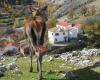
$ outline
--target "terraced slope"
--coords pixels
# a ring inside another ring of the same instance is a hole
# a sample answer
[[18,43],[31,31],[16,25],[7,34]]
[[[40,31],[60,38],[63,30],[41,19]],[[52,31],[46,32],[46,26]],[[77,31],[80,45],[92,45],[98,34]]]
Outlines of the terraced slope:
[[69,0],[67,0],[64,4],[63,3],[59,9],[56,10],[58,11],[54,11],[56,12],[52,15],[56,18],[57,18],[66,14],[66,12],[67,14],[71,7],[73,7],[75,9],[80,7],[81,6],[89,3],[94,1],[96,0],[72,0],[72,2]]

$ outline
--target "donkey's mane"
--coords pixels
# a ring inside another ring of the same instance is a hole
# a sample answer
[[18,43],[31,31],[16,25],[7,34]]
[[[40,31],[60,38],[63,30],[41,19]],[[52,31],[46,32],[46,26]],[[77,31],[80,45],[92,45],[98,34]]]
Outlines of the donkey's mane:
[[41,28],[44,22],[44,20],[39,16],[35,16],[37,17],[32,18],[34,17],[30,17],[26,19],[25,19],[24,23],[25,25],[25,29],[23,30],[26,30],[27,25],[30,27],[34,28],[35,26],[36,28],[37,29],[35,30],[40,31]]

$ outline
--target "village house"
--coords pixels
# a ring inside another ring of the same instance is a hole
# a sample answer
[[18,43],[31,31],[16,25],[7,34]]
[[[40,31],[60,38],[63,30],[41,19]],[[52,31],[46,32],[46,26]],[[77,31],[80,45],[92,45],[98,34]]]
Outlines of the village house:
[[52,28],[51,27],[48,31],[48,38],[50,43],[56,43],[65,42],[63,43],[68,42],[71,40],[78,39],[78,35],[82,33],[81,24],[79,23],[70,23],[62,20],[62,21],[59,20],[56,25],[56,27]]

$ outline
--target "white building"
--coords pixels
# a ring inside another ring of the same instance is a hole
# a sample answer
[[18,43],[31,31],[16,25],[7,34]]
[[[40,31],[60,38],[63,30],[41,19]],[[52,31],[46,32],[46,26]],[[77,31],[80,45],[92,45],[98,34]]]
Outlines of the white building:
[[57,21],[59,22],[55,25],[57,26],[48,30],[48,38],[50,43],[64,42],[68,42],[69,40],[76,39],[78,38],[78,34],[82,33],[82,31],[79,23],[74,23],[74,24],[63,21]]

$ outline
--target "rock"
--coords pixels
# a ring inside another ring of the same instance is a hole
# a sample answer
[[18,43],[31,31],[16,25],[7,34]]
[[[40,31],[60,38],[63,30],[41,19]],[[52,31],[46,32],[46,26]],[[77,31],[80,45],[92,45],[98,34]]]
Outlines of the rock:
[[53,61],[54,57],[52,56],[50,56],[48,62]]
[[61,55],[58,54],[54,54],[54,58],[57,58]]
[[16,27],[15,32],[23,32],[23,28],[25,27],[19,27],[21,28],[17,28]]
[[67,73],[61,73],[60,76],[61,74],[61,78],[67,78]]
[[93,64],[92,61],[88,60],[83,60],[79,61],[76,65],[81,67],[85,67],[89,66]]
[[20,73],[20,75],[23,74],[22,71],[17,68],[15,68],[12,73],[19,75]]
[[74,80],[79,77],[79,75],[72,72],[69,72],[65,74],[67,75],[67,76],[70,80]]
[[3,50],[1,54],[0,52],[0,62],[1,60],[4,61],[5,59],[5,57],[3,55]]
[[4,55],[11,56],[15,55],[18,51],[18,48],[14,46],[6,46],[4,50],[3,56]]
[[3,60],[4,60],[4,58],[1,54],[0,56],[0,61]]
[[100,54],[100,49],[89,49],[88,52],[90,56],[99,56]]
[[95,63],[94,66],[100,66],[100,61],[99,61]]
[[7,69],[5,65],[1,66],[0,67],[0,71],[4,73]]
[[1,64],[3,65],[0,65],[0,77],[3,77],[6,70],[7,70],[5,65]]
[[88,56],[89,54],[88,53],[88,49],[84,48],[86,49],[82,49],[84,50],[80,51],[81,55],[85,55]]
[[9,65],[8,63],[6,67],[8,68],[6,69],[13,70],[18,67],[17,66],[15,63],[9,63]]
[[60,57],[61,59],[67,62],[68,61],[73,57],[72,54],[73,53],[67,52],[66,54],[62,54]]
[[79,51],[72,51],[72,56],[78,56],[79,55]]
[[81,55],[92,57],[93,56],[99,56],[100,54],[100,49],[82,49],[84,50],[80,51]]
[[[84,48],[83,50],[79,51],[75,51],[63,53],[60,55],[60,58],[65,61],[65,63],[73,64],[74,65],[80,67],[85,67],[93,65],[93,63],[91,59],[91,57],[95,56],[99,56],[100,54],[100,49],[90,49]],[[62,65],[59,67],[64,67]]]
[[61,77],[64,78],[69,78],[70,80],[74,80],[79,77],[79,75],[72,72],[66,72],[64,71],[60,73]]
[[62,64],[58,67],[66,67],[66,64]]
[[3,77],[4,75],[4,74],[1,70],[0,72],[0,77]]
[[0,66],[3,66],[3,63],[0,63]]

